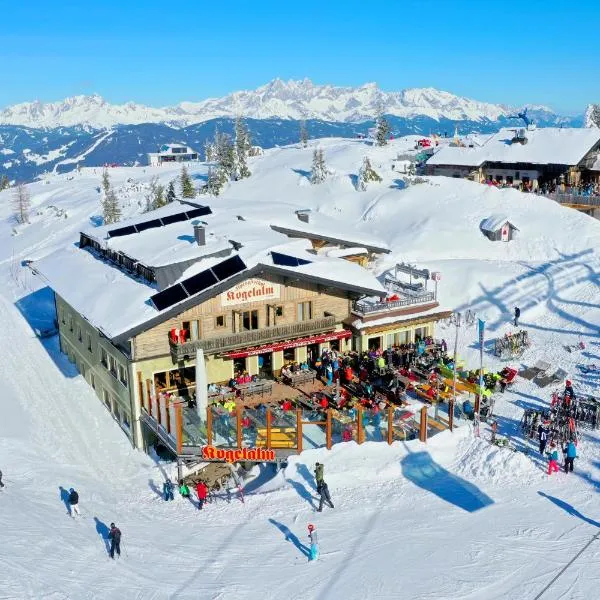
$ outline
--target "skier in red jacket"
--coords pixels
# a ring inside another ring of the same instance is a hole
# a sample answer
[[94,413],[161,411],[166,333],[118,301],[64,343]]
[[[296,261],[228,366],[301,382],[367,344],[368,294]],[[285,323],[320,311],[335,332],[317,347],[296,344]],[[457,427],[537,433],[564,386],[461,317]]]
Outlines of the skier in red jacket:
[[203,507],[203,505],[206,500],[208,492],[208,489],[204,481],[200,480],[196,485],[196,489],[198,500],[198,508],[200,511]]

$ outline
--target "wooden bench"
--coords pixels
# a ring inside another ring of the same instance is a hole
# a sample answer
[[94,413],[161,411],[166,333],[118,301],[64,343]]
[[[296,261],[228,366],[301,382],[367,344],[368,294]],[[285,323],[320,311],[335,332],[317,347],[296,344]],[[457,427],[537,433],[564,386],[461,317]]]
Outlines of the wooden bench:
[[[289,449],[297,447],[297,432],[296,428],[290,427],[271,427],[271,441],[270,448],[287,448]],[[256,447],[267,447],[267,428],[257,428]]]
[[316,371],[312,370],[303,370],[292,373],[290,377],[283,378],[289,380],[291,386],[295,387],[296,386],[308,382],[314,382],[316,375]]

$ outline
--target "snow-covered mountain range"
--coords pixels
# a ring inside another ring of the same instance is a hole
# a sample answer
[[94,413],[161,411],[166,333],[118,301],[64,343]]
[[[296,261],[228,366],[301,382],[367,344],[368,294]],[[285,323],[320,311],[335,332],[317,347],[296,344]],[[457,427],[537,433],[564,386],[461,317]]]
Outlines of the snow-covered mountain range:
[[[373,119],[379,104],[386,114],[404,118],[424,117],[462,121],[498,120],[515,112],[513,107],[476,101],[432,88],[416,88],[393,92],[386,92],[379,89],[375,83],[368,83],[359,87],[340,87],[329,85],[315,85],[309,79],[284,81],[276,79],[252,91],[238,91],[221,98],[212,98],[197,102],[182,102],[174,106],[155,108],[132,102],[119,105],[111,104],[98,95],[74,96],[58,102],[44,103],[38,101],[16,104],[0,111],[0,124],[39,128],[69,127],[79,125],[102,129],[124,124],[165,123],[172,125],[183,126],[200,123],[216,118],[242,116],[257,119],[314,119],[339,122],[358,122]],[[556,116],[550,108],[532,105],[529,110],[546,116]]]

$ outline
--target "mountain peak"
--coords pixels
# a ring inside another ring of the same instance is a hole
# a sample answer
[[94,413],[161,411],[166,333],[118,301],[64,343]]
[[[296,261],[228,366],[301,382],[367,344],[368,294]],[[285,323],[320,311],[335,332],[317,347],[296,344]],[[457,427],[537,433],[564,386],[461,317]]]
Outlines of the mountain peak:
[[[0,124],[28,126],[32,128],[83,125],[101,129],[120,124],[168,123],[182,126],[206,121],[213,118],[242,116],[258,119],[274,118],[287,119],[316,119],[340,122],[357,122],[372,119],[380,101],[388,114],[406,118],[424,116],[436,119],[467,120],[475,121],[494,120],[512,113],[516,109],[505,106],[476,101],[433,88],[410,88],[394,92],[381,91],[376,82],[369,82],[357,87],[344,87],[329,85],[316,85],[308,78],[297,80],[276,78],[254,90],[239,91],[220,98],[212,98],[197,102],[184,101],[175,106],[155,108],[130,101],[120,105],[109,103],[99,94],[73,96],[57,102],[43,103],[38,101],[18,104],[0,111]],[[536,110],[549,110],[544,107],[536,107]]]

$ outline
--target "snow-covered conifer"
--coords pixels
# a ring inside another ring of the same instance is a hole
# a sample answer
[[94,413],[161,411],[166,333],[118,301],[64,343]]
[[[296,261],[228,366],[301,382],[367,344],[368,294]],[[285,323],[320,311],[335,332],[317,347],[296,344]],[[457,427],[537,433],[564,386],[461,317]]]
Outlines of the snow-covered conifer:
[[171,181],[169,184],[167,189],[166,200],[167,203],[171,203],[176,200],[176,195],[174,185],[174,181]]
[[368,183],[373,182],[381,182],[382,180],[381,176],[374,170],[370,162],[369,158],[365,156],[362,164],[358,174],[357,187],[357,191],[366,191]]
[[250,139],[248,130],[240,117],[237,117],[235,124],[235,133],[236,171],[234,177],[236,179],[242,179],[250,176],[251,174],[247,165],[247,160],[251,147]]
[[181,172],[180,179],[182,194],[182,198],[195,198],[196,192],[190,176],[185,166],[183,166]]
[[324,155],[322,149],[315,149],[313,153],[313,158],[311,174],[310,180],[312,184],[319,184],[325,181],[329,173],[325,162]]
[[306,148],[308,143],[308,133],[307,129],[306,122],[305,120],[302,120],[300,124],[300,142],[302,147]]
[[381,99],[377,102],[376,113],[376,127],[375,140],[377,146],[386,146],[390,132],[390,127],[388,122],[384,115],[384,108],[383,103]]

